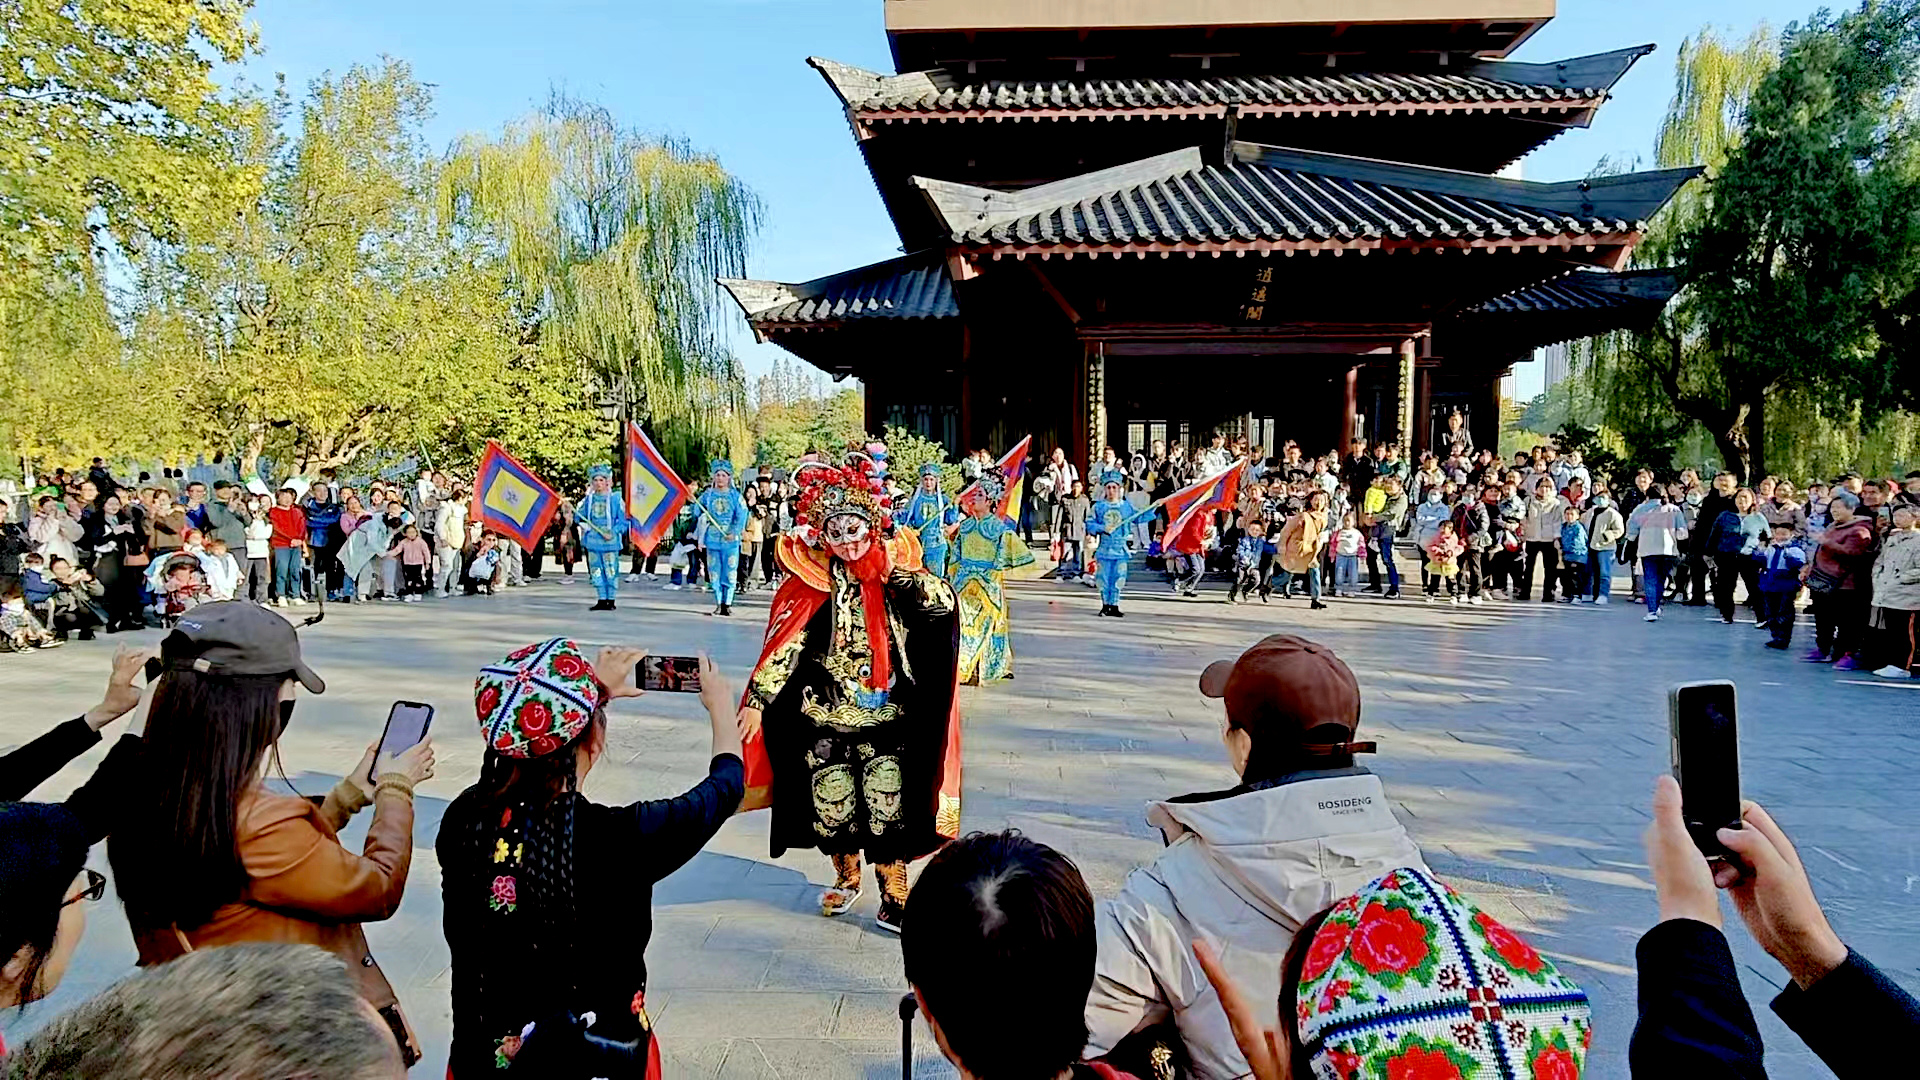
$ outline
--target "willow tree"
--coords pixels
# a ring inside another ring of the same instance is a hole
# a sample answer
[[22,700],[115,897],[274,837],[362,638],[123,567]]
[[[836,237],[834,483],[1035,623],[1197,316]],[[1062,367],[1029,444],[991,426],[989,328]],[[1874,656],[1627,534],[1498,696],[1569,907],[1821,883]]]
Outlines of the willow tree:
[[[1632,458],[1649,464],[1664,460],[1698,423],[1717,437],[1734,429],[1735,410],[1726,404],[1727,392],[1713,344],[1695,298],[1683,291],[1647,331],[1617,331],[1594,340],[1583,375],[1602,407],[1604,426],[1622,435]],[[1681,241],[1711,212],[1713,181],[1741,141],[1748,102],[1778,61],[1778,38],[1764,23],[1739,42],[1728,40],[1709,28],[1682,43],[1675,61],[1675,90],[1656,140],[1654,158],[1660,167],[1706,166],[1707,179],[1688,185],[1655,217],[1634,256],[1637,267],[1672,268],[1680,255]]]
[[743,424],[743,380],[725,340],[725,303],[715,279],[743,275],[748,244],[759,226],[760,202],[715,159],[677,140],[654,138],[622,126],[602,107],[557,95],[544,110],[510,125],[495,138],[467,137],[457,145],[442,176],[442,200],[472,242],[496,251],[517,307],[525,344],[573,361],[594,393],[615,395],[633,407],[636,418],[651,420],[668,453],[683,460],[707,447],[725,448]]

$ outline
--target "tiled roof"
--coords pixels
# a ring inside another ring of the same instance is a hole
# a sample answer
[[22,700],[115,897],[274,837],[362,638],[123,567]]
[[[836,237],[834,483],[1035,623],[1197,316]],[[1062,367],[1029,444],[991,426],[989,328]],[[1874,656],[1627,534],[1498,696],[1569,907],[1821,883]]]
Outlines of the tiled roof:
[[1566,314],[1576,312],[1664,305],[1678,291],[1678,279],[1672,272],[1661,269],[1612,273],[1590,271],[1577,273],[1480,303],[1467,311],[1472,315]]
[[959,316],[951,281],[939,252],[926,252],[894,259],[798,284],[734,279],[721,280],[754,326],[824,324],[859,319],[939,319]]
[[1653,48],[1646,46],[1549,64],[1483,61],[1427,73],[1331,72],[1296,75],[1195,75],[1191,77],[1072,79],[1041,81],[968,81],[942,69],[889,76],[818,58],[809,59],[856,115],[873,118],[904,117],[938,118],[1033,113],[1147,113],[1171,115],[1221,113],[1231,105],[1245,114],[1363,109],[1406,109],[1582,107],[1597,105],[1633,62]]
[[1007,192],[916,177],[958,245],[976,247],[1159,250],[1242,246],[1259,250],[1396,246],[1480,246],[1550,242],[1633,233],[1699,169],[1678,169],[1549,184],[1306,151],[1233,143],[1226,164],[1209,164],[1195,148],[1022,190]]

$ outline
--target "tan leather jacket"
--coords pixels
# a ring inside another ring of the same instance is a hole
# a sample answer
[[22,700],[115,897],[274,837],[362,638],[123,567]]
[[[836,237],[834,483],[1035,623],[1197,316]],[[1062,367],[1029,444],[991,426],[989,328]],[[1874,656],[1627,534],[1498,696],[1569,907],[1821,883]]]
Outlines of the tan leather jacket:
[[318,805],[304,798],[273,793],[260,786],[242,798],[238,820],[239,850],[249,882],[239,899],[218,909],[206,924],[192,928],[133,926],[140,966],[163,963],[192,950],[245,942],[271,942],[315,945],[339,956],[355,974],[362,994],[376,1009],[398,1008],[397,997],[372,956],[360,923],[391,918],[402,900],[413,848],[413,798],[405,784],[383,779],[374,796],[375,813],[361,855],[342,847],[336,833],[368,801],[361,790],[345,779]]

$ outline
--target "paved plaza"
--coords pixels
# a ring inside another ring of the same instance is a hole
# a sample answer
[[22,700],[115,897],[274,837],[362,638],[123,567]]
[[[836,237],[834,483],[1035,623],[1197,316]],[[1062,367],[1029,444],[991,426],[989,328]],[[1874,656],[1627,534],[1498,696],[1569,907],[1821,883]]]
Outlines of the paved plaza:
[[[1012,585],[1016,681],[966,692],[965,828],[1015,827],[1070,854],[1100,897],[1161,845],[1141,816],[1146,800],[1232,784],[1219,741],[1219,708],[1194,689],[1199,669],[1272,631],[1296,631],[1333,646],[1358,674],[1365,694],[1363,730],[1381,744],[1374,767],[1434,869],[1538,944],[1594,996],[1597,1025],[1592,1077],[1624,1077],[1635,999],[1634,944],[1656,915],[1640,843],[1652,778],[1666,768],[1666,688],[1675,681],[1728,676],[1740,685],[1745,793],[1765,803],[1796,841],[1839,933],[1911,990],[1920,991],[1920,937],[1910,930],[1920,866],[1911,778],[1920,774],[1920,688],[1807,665],[1764,649],[1750,624],[1725,628],[1699,608],[1679,608],[1653,626],[1622,601],[1608,608],[1512,604],[1462,609],[1410,601],[1335,601],[1329,611],[1308,611],[1304,602],[1226,606],[1221,588],[1181,601],[1144,573],[1130,586],[1124,621],[1097,619],[1094,590],[1046,581]],[[335,608],[304,636],[307,658],[331,685],[324,698],[303,697],[281,749],[288,775],[303,793],[323,793],[376,736],[395,697],[436,702],[439,776],[421,787],[411,883],[397,917],[366,929],[429,1053],[414,1076],[443,1076],[452,973],[440,930],[441,883],[431,844],[445,803],[476,777],[481,753],[470,702],[474,671],[515,646],[555,633],[676,653],[709,650],[738,686],[757,652],[769,594],[748,593],[731,621],[707,617],[704,595],[627,584],[617,614],[589,614],[590,588],[549,579],[496,597]],[[827,863],[811,851],[768,859],[764,813],[733,819],[703,854],[656,889],[649,995],[672,1077],[894,1077],[900,1068],[897,999],[904,990],[897,939],[874,929],[872,891],[852,916],[829,922],[813,913]],[[607,803],[674,794],[703,776],[709,735],[695,698],[658,693],[616,708],[607,756],[588,780],[587,795]],[[0,661],[0,744],[15,746],[97,701],[113,639]],[[130,970],[134,954],[117,903],[98,903],[74,970],[52,1002],[10,1019],[8,1042]],[[1827,1075],[1764,1006],[1784,977],[1738,928],[1730,936],[1778,1078]],[[105,752],[95,749],[38,792],[53,799],[80,783]],[[951,1075],[921,1027],[916,1074]],[[365,816],[345,839],[361,841]]]

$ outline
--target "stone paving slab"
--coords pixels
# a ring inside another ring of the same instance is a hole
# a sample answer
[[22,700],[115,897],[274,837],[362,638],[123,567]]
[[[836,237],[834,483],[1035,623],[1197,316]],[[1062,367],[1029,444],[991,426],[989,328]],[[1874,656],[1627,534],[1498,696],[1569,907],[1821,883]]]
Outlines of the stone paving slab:
[[[1015,826],[1075,857],[1095,894],[1108,894],[1161,844],[1141,816],[1146,800],[1232,784],[1219,743],[1220,712],[1193,689],[1199,669],[1273,631],[1298,631],[1334,647],[1361,677],[1365,728],[1382,746],[1374,767],[1434,869],[1535,940],[1593,994],[1599,1024],[1591,1076],[1622,1077],[1634,1012],[1633,945],[1656,915],[1639,841],[1652,777],[1666,767],[1665,692],[1673,681],[1726,676],[1741,684],[1745,786],[1793,835],[1839,932],[1909,988],[1920,990],[1920,939],[1909,929],[1920,861],[1911,779],[1920,763],[1920,688],[1843,675],[1764,650],[1751,626],[1724,627],[1689,608],[1648,626],[1635,608],[1504,604],[1473,608],[1355,599],[1310,612],[1303,601],[1227,606],[1219,588],[1182,600],[1144,573],[1130,583],[1125,620],[1096,619],[1093,590],[1045,581],[1013,585],[1014,681],[963,693],[967,744],[963,821],[968,830]],[[389,702],[399,697],[436,702],[439,776],[421,787],[408,895],[393,920],[368,926],[369,939],[429,1050],[415,1076],[443,1074],[452,968],[440,930],[440,881],[431,841],[446,803],[477,775],[481,752],[468,704],[474,670],[518,645],[549,634],[639,644],[660,652],[710,651],[737,683],[756,656],[768,594],[748,593],[733,620],[710,618],[700,595],[629,585],[615,615],[589,614],[586,584],[551,580],[489,598],[335,608],[303,634],[310,662],[329,679],[330,693],[301,701],[281,754],[298,790],[323,792],[378,734]],[[832,922],[813,913],[827,863],[809,851],[768,859],[765,814],[731,820],[708,849],[655,889],[650,993],[671,1077],[880,1079],[900,1074],[898,940],[873,927],[874,897]],[[656,693],[615,713],[607,756],[588,781],[587,794],[607,803],[676,794],[703,774],[708,745],[704,718],[692,697]],[[0,745],[17,745],[95,701],[112,643],[106,640],[0,662]],[[127,973],[134,957],[118,906],[98,904],[72,972],[52,1001],[6,1021],[9,1041]],[[1730,936],[1778,1078],[1826,1074],[1764,1006],[1784,980],[1774,963],[1737,930]],[[105,752],[95,749],[36,793],[56,799],[81,782]],[[951,1077],[922,1024],[915,1023],[916,1075]],[[89,863],[106,872],[104,847]]]

